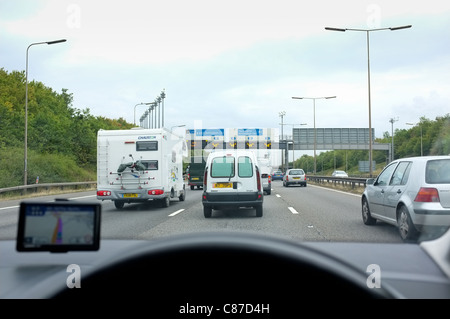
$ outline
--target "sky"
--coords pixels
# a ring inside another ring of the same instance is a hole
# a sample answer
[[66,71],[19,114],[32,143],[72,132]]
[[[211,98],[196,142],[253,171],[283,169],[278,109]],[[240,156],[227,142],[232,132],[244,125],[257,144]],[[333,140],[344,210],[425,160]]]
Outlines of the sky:
[[[419,1],[415,0],[377,1],[351,0],[332,1],[266,0],[199,0],[129,1],[43,0],[0,0],[0,67],[8,71],[25,71],[27,46],[34,43],[66,39],[62,44],[31,46],[28,52],[28,79],[42,82],[59,93],[64,89],[73,94],[73,108],[89,109],[91,115],[138,123],[147,106],[138,104],[153,102],[164,90],[164,126],[170,128],[183,124],[187,128],[280,128],[283,119],[284,134],[301,124],[309,128],[336,128],[369,128],[369,108],[367,36],[369,33],[371,124],[377,138],[394,129],[410,129],[409,123],[419,123],[421,116],[433,120],[450,112],[450,2],[439,0]],[[351,30],[345,32],[327,31],[325,27],[366,30],[371,32]],[[412,25],[413,27],[394,31],[385,28]],[[326,96],[337,96],[332,99],[322,99]],[[291,99],[295,96],[309,99]]]

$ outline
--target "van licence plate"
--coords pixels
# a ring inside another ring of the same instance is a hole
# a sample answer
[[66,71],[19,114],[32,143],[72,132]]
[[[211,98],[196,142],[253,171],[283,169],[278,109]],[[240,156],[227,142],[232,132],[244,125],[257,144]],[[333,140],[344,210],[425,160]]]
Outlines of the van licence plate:
[[137,198],[138,196],[138,194],[136,193],[124,193],[123,196],[123,198]]
[[224,182],[220,182],[218,183],[214,183],[213,186],[215,188],[231,188],[233,187],[232,183]]

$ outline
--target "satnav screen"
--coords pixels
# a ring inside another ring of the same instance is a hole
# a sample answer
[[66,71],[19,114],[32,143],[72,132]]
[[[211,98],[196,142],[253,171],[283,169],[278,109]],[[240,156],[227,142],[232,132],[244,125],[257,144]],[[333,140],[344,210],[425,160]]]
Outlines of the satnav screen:
[[94,235],[95,209],[91,206],[46,205],[47,204],[37,205],[36,204],[26,206],[23,242],[23,248],[39,247],[43,245],[92,245],[94,240]]

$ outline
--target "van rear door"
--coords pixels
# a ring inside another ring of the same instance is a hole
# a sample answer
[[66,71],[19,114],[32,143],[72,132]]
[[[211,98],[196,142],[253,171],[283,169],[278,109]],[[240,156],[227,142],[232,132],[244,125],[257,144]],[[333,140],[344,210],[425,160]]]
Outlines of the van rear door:
[[211,160],[211,173],[210,171],[211,182],[210,186],[212,191],[235,191],[237,188],[237,182],[235,181],[236,169],[236,161],[235,157],[231,155],[227,155],[215,157]]

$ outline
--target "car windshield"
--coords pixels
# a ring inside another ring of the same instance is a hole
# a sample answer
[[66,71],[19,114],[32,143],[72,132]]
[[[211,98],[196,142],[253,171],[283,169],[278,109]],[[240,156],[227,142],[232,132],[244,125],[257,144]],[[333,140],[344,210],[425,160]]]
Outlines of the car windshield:
[[[101,240],[152,241],[187,234],[230,232],[271,236],[299,243],[384,243],[415,246],[440,237],[450,227],[450,101],[449,78],[450,54],[450,1],[344,1],[269,1],[145,0],[115,1],[0,1],[0,241],[16,240],[18,207],[24,200],[101,203]],[[249,151],[253,156],[239,155]]]

